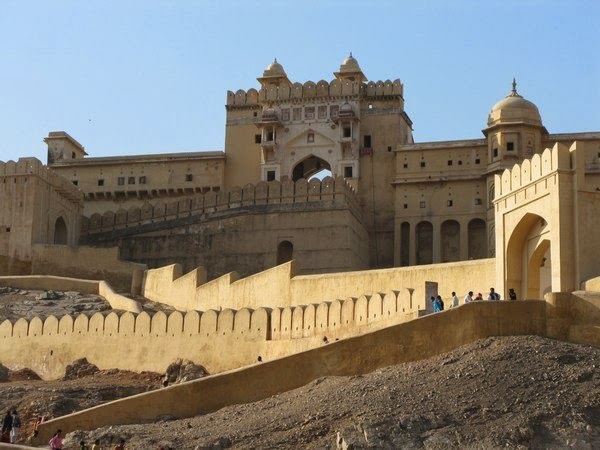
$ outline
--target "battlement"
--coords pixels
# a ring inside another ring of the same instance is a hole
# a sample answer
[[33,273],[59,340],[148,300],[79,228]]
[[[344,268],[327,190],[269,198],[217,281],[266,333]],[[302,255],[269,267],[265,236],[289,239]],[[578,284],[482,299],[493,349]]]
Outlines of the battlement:
[[500,175],[496,175],[495,188],[495,200],[510,193],[518,190],[559,170],[571,170],[571,156],[568,147],[561,143],[557,143],[551,148],[547,148],[540,154],[536,154],[530,159],[526,159],[520,164],[515,164],[511,170],[507,169]]
[[47,167],[37,159],[32,157],[21,158],[16,162],[10,160],[6,162],[0,161],[0,178],[9,177],[17,177],[36,176],[54,188],[61,195],[72,201],[82,202],[83,195],[80,189],[69,181],[57,174]]
[[235,187],[226,192],[209,192],[186,197],[180,200],[167,203],[160,201],[153,205],[148,203],[140,207],[132,207],[127,210],[107,211],[102,214],[96,213],[89,217],[83,217],[82,224],[82,235],[99,233],[192,216],[208,215],[218,212],[256,205],[297,204],[324,201],[342,201],[358,212],[359,208],[354,189],[349,185],[343,177],[332,178],[328,176],[322,180],[314,179],[309,181],[302,179],[295,182],[288,179],[282,181],[260,182],[256,184],[248,184],[243,187]]
[[289,101],[299,99],[306,101],[351,96],[357,96],[371,98],[395,96],[403,97],[403,85],[400,80],[371,81],[364,83],[353,81],[341,81],[336,79],[330,82],[323,80],[317,82],[309,81],[302,83],[297,82],[290,85],[284,84],[277,86],[273,85],[257,90],[252,88],[247,91],[241,90],[227,92],[227,106],[256,106],[264,102],[279,101]]

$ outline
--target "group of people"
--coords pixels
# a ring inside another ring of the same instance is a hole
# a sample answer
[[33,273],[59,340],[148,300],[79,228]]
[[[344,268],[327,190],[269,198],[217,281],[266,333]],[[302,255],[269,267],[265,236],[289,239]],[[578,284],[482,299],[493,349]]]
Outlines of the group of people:
[[[48,444],[52,450],[63,450],[63,438],[62,431],[63,430],[59,429],[50,440]],[[79,446],[79,450],[100,450],[100,440],[96,439],[90,448],[84,440],[80,441]],[[121,438],[118,444],[113,447],[113,450],[125,450],[125,439]]]
[[16,409],[14,410],[8,410],[3,420],[2,430],[2,434],[0,438],[0,442],[11,443],[17,443],[20,431],[21,421]]
[[[440,294],[436,296],[431,296],[430,298],[434,312],[439,312],[445,310],[445,304]],[[475,301],[483,301],[484,299],[482,293],[478,293],[474,298],[474,291],[469,291],[462,302],[467,303]],[[497,301],[501,300],[501,296],[492,286],[487,296],[486,300],[491,301]],[[459,298],[456,294],[456,292],[452,292],[451,297],[452,304],[449,307],[455,307],[459,306]],[[509,300],[517,300],[517,295],[513,288],[509,288]]]

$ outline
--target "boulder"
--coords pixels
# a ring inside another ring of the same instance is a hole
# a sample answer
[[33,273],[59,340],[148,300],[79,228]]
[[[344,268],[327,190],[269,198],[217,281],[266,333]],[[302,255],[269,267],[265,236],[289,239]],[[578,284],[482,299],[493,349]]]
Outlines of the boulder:
[[208,375],[208,373],[204,367],[196,364],[191,361],[179,359],[169,365],[163,378],[163,386],[194,380]]
[[71,380],[80,378],[91,375],[99,371],[98,367],[88,362],[86,358],[82,358],[76,360],[72,363],[66,367],[65,374],[62,380]]

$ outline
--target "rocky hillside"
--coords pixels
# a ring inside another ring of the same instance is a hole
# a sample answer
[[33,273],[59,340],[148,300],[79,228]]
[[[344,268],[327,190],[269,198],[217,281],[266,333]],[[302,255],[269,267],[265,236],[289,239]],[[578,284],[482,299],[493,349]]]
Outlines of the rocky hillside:
[[[165,417],[156,423],[102,428],[89,432],[73,432],[66,437],[67,448],[72,448],[82,439],[90,442],[98,438],[107,447],[122,437],[126,439],[128,449],[285,448],[427,448],[436,449],[459,448],[600,448],[600,349],[554,341],[532,336],[485,339],[432,359],[385,368],[366,375],[318,379],[304,387],[251,404],[230,406],[212,414],[181,420]],[[56,413],[56,404],[64,404],[70,411],[108,400],[102,373],[61,383],[48,383],[40,381],[22,381],[0,384],[0,407],[35,405],[36,413],[44,411]],[[128,395],[134,375],[113,373],[108,383]],[[138,376],[137,389],[155,388],[157,378]]]

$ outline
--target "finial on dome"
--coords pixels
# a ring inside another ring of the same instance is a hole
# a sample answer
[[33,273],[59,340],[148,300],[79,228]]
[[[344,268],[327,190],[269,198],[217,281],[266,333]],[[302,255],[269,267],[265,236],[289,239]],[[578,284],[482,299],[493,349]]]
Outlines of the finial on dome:
[[353,56],[351,50],[349,53],[349,58],[352,58]]
[[[278,58],[274,57],[274,63],[277,63],[277,59]],[[513,80],[514,82],[514,79]]]
[[516,84],[516,80],[513,76],[512,87],[512,92],[513,94],[517,94],[516,88],[517,82]]

